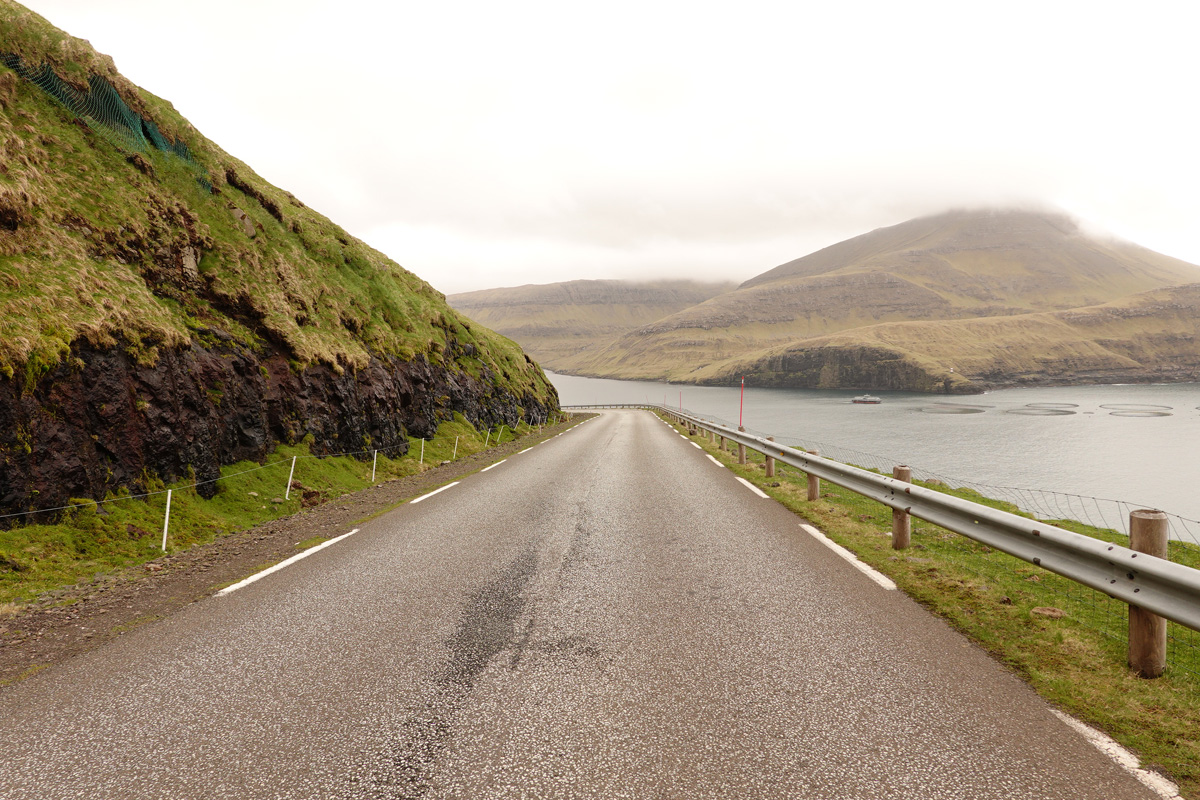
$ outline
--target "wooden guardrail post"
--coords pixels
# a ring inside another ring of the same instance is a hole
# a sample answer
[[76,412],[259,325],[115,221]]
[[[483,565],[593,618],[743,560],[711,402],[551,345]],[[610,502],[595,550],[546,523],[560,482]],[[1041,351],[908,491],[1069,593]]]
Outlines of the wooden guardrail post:
[[[812,473],[807,473],[807,499],[810,501],[818,500],[820,496],[820,479]],[[813,455],[819,455],[819,450],[810,450],[809,453]]]
[[[892,509],[892,548],[898,550],[906,549],[910,544],[911,532],[911,518],[907,511],[900,509]],[[905,482],[911,482],[912,472],[910,467],[905,465],[899,465],[893,467],[893,478]]]
[[[743,465],[747,463],[746,451],[745,444],[738,442],[738,463]],[[739,425],[738,432],[744,432],[744,427]]]
[[[775,459],[771,456],[767,454],[765,461],[765,477],[771,478],[775,476]],[[774,442],[774,437],[769,435],[766,440]]]
[[[1128,648],[1128,663],[1133,673],[1144,678],[1157,678],[1163,673],[1166,663],[1166,640],[1167,636],[1166,619],[1130,604],[1128,616],[1129,635]],[[1166,514],[1157,510],[1142,509],[1130,512],[1130,548],[1138,552],[1164,559],[1168,557],[1168,519]]]

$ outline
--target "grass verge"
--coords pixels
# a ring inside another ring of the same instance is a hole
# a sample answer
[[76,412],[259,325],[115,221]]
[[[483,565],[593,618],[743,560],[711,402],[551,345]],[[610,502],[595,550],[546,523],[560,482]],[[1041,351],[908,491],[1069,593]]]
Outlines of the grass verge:
[[[807,476],[794,468],[778,464],[775,478],[765,478],[764,456],[747,451],[748,464],[738,465],[736,452],[726,452],[699,435],[693,439],[737,475],[746,478],[898,584],[900,589],[941,617],[1021,677],[1051,704],[1102,730],[1141,758],[1142,766],[1171,776],[1185,798],[1200,798],[1200,635],[1172,625],[1168,670],[1163,677],[1149,681],[1132,676],[1126,666],[1126,606],[1105,595],[936,526],[913,519],[911,549],[894,551],[890,541],[891,509],[824,481],[818,501],[807,501]],[[1054,525],[1127,546],[1127,536],[1070,521],[1050,520]],[[956,496],[1017,513],[1013,505],[981,496],[972,490],[919,483]],[[1171,560],[1200,568],[1200,550],[1184,543],[1172,543]]]
[[[263,463],[241,462],[224,467],[214,498],[204,500],[188,480],[171,486],[153,483],[149,497],[110,496],[100,503],[89,500],[71,501],[79,506],[64,513],[55,523],[23,525],[0,531],[0,615],[10,616],[48,592],[87,581],[113,570],[153,560],[163,554],[162,547],[167,488],[173,488],[166,550],[178,552],[371,486],[373,467],[376,483],[412,475],[448,461],[456,460],[530,432],[523,424],[519,430],[479,431],[457,413],[452,421],[442,422],[435,437],[424,442],[411,438],[408,454],[394,459],[381,452],[375,461],[371,451],[354,455],[318,457],[311,454],[308,443],[278,447]],[[293,456],[297,458],[290,494],[287,483]],[[308,547],[319,542],[301,542]]]

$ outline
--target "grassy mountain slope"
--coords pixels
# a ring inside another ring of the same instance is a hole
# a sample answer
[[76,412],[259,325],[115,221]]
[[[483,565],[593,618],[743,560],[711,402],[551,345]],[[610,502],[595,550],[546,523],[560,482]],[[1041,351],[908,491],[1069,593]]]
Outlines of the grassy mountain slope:
[[702,375],[709,381],[729,381],[741,374],[751,374],[759,384],[818,388],[844,386],[939,391],[970,391],[985,387],[1055,383],[1200,381],[1200,287],[1199,283],[1151,291],[1103,305],[1068,310],[991,318],[880,324],[799,342],[742,360],[709,366]]
[[[541,418],[558,403],[554,389],[518,345],[456,313],[431,286],[260,176],[201,135],[167,103],[123,79],[111,60],[10,0],[0,0],[0,475],[0,506],[12,507],[69,491],[90,495],[137,482],[143,472],[173,477],[188,469],[210,475],[219,463],[260,456],[272,442],[314,435],[316,452],[352,449],[373,441],[406,442],[406,431],[431,430],[458,410],[474,422]],[[55,465],[43,454],[78,450]]]
[[[152,120],[168,140],[184,142],[198,166],[152,147],[140,153],[123,152],[111,145],[101,125],[77,125],[71,112],[11,70],[0,67],[0,142],[6,167],[0,175],[0,215],[9,222],[0,242],[0,368],[57,360],[79,336],[104,345],[123,337],[151,355],[155,345],[180,345],[212,323],[252,344],[255,335],[283,342],[299,364],[325,363],[341,368],[366,365],[371,353],[438,356],[448,333],[482,348],[478,366],[525,361],[513,344],[465,325],[430,285],[354,238],[288,193],[274,187],[198,133],[167,103],[121,78],[111,60],[9,0],[0,0],[0,43],[30,66],[47,62],[66,79],[86,86],[87,75],[104,76],[133,110]],[[218,190],[210,194],[197,181],[198,172]]]
[[[1023,315],[1035,312],[1094,306],[1158,288],[1200,280],[1200,268],[1127,243],[1105,241],[1085,235],[1071,220],[1058,215],[1020,211],[958,211],[875,230],[763,273],[730,292],[632,331],[601,351],[586,354],[563,366],[569,371],[610,377],[710,381],[801,342],[887,323],[929,322]],[[936,337],[943,328],[930,324],[921,336]]]
[[451,305],[476,320],[522,343],[537,359],[551,368],[569,364],[571,359],[599,348],[620,335],[736,288],[733,283],[705,283],[690,281],[664,281],[641,283],[613,280],[577,280],[567,282],[477,291],[447,296]]

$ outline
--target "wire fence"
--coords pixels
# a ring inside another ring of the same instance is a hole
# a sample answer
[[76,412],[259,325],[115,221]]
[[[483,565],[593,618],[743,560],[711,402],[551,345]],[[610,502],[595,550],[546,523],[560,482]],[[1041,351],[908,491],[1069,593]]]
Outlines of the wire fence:
[[[1015,511],[1052,524],[1079,523],[1088,528],[1077,532],[1128,545],[1130,512],[1143,507],[1130,502],[1037,489],[998,486],[972,481],[962,481],[891,458],[804,438],[779,436],[775,441],[793,448],[809,451],[839,462],[889,475],[897,464],[911,466],[913,480],[934,488],[972,493],[979,496],[971,499],[993,505],[1010,504]],[[920,536],[939,557],[952,561],[955,567],[974,575],[982,586],[995,585],[1016,575],[1040,596],[1053,599],[1054,607],[1083,627],[1101,634],[1118,653],[1128,637],[1128,605],[1106,594],[959,535],[926,523],[914,525],[914,542]],[[1200,632],[1167,621],[1168,667],[1200,678]],[[842,488],[823,483],[822,496],[838,503],[860,522],[873,522],[883,529],[891,528],[892,508]],[[1171,539],[1168,550],[1168,559],[1195,565],[1200,522],[1168,513]],[[684,409],[680,412],[736,430],[737,424],[729,420]],[[774,434],[746,427],[746,432],[764,438]],[[777,464],[777,473],[783,478],[793,468]]]
[[[157,490],[107,497],[103,499],[52,507],[0,514],[0,522],[18,520],[27,524],[35,524],[37,515],[51,515],[83,509],[93,509],[111,504],[168,496],[171,492],[184,491],[254,473],[288,466],[293,473],[282,488],[285,495],[294,487],[293,480],[295,464],[309,460],[321,460],[342,457],[370,457],[373,463],[378,455],[404,450],[403,455],[414,455],[412,443],[399,443],[393,446],[322,454],[308,454],[286,457],[247,469],[221,475],[213,479],[180,484]],[[482,439],[482,449],[502,444],[505,432],[509,433],[509,442],[519,434],[521,426],[525,426],[524,434],[541,429],[541,425],[519,422],[515,428],[502,424],[494,428],[490,427],[468,435]],[[451,460],[457,460],[459,449],[458,444],[464,435],[439,437],[436,433],[433,437],[417,439],[420,443],[416,456],[419,466],[425,463],[425,443],[434,443],[441,439],[455,441]],[[464,456],[480,451],[463,448]],[[375,483],[374,468],[370,483]]]
[[[1009,503],[1022,513],[1045,522],[1069,520],[1100,530],[1111,530],[1128,537],[1130,512],[1146,506],[1126,501],[1033,488],[1004,486],[950,477],[897,457],[864,452],[804,437],[776,436],[776,441],[794,448],[817,452],[822,456],[833,460],[890,475],[895,465],[911,466],[913,479],[930,485],[966,489],[984,497]],[[1200,546],[1200,521],[1165,512],[1168,517],[1172,542]],[[683,409],[684,413],[737,429],[736,423],[711,415],[703,415]],[[766,438],[774,433],[746,428],[746,432]]]

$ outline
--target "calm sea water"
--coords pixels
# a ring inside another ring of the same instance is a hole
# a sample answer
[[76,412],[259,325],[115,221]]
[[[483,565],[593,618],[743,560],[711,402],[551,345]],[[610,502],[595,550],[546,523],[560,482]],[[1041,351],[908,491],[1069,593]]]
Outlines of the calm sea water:
[[[843,448],[881,457],[886,463],[905,464],[967,483],[1045,490],[1128,502],[1135,507],[1157,508],[1193,520],[1200,520],[1200,384],[1084,386],[1002,390],[974,396],[939,396],[901,392],[880,392],[881,405],[854,405],[850,401],[858,392],[850,390],[793,390],[746,387],[742,418],[747,430],[784,439],[797,439],[828,452]],[[547,373],[559,392],[562,404],[659,402],[736,425],[739,418],[739,388],[682,386],[661,383],[592,379]]]

